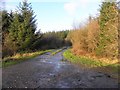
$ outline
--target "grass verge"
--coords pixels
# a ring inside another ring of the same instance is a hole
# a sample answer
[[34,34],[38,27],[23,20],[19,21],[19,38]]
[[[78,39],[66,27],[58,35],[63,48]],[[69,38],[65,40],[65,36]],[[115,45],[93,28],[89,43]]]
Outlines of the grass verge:
[[19,63],[26,60],[31,59],[39,55],[43,54],[47,52],[50,52],[52,50],[47,50],[43,51],[38,51],[30,53],[21,53],[23,54],[17,53],[16,55],[9,57],[4,58],[2,61],[2,65],[0,65],[1,67],[5,67]]
[[63,54],[63,55],[65,58],[66,59],[73,63],[83,65],[86,67],[97,69],[100,68],[98,69],[102,68],[101,69],[109,71],[113,73],[118,73],[118,68],[120,68],[120,64],[118,63],[112,64],[104,62],[90,58],[83,56],[75,56],[70,50],[69,48],[68,50],[66,50]]

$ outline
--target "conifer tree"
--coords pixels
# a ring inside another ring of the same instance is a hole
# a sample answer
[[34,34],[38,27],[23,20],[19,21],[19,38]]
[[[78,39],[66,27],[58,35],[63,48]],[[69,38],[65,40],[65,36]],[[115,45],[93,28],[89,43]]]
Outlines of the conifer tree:
[[20,24],[19,19],[19,15],[16,13],[15,12],[13,19],[13,23],[12,21],[9,29],[9,33],[6,37],[5,40],[5,44],[7,48],[8,46],[8,48],[11,52],[15,54],[19,48],[18,36]]
[[19,43],[21,43],[21,48],[25,49],[29,49],[33,42],[34,42],[35,36],[36,24],[35,15],[34,17],[34,12],[33,11],[30,3],[27,3],[27,1],[23,1],[22,5],[20,2],[19,8],[18,8],[20,12],[20,17],[21,15],[20,20],[21,24],[20,28],[22,29],[19,30],[18,37]]
[[11,23],[12,19],[12,12],[9,14],[6,10],[2,10],[4,11],[1,11],[2,17],[2,19],[0,23],[2,27],[2,45],[4,45],[4,40],[7,35],[9,31],[9,27]]
[[99,19],[100,28],[99,43],[97,50],[97,54],[102,56],[109,57],[113,57],[117,56],[118,46],[118,11],[117,6],[115,2],[103,2],[101,6],[100,13],[100,21]]
[[9,46],[8,49],[15,54],[17,52],[23,50],[21,51],[31,49],[32,45],[35,41],[36,36],[35,34],[36,26],[36,22],[35,18],[34,13],[31,6],[30,5],[32,4],[28,4],[27,1],[24,1],[24,3],[23,1],[21,5],[21,2],[18,8],[19,10],[16,11],[13,15],[13,19],[10,26],[9,30],[9,34],[7,36],[5,42],[7,47],[8,46]]

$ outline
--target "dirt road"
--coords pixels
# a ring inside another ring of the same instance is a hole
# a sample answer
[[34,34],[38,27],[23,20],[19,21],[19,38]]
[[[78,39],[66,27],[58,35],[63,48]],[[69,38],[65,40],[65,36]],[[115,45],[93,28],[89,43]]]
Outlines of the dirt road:
[[2,73],[3,71],[3,76],[2,80],[3,82],[2,84],[3,88],[116,88],[118,87],[117,80],[115,80],[103,73],[97,72],[87,69],[83,69],[72,64],[66,61],[62,61],[63,57],[62,55],[63,51],[52,56],[50,52],[39,56],[33,59],[22,62],[22,63],[7,67],[8,68],[3,68]]

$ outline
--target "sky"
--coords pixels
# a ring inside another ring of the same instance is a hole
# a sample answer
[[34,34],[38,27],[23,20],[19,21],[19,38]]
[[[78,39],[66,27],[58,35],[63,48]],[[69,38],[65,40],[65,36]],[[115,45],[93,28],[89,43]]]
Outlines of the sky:
[[[81,24],[87,21],[89,15],[94,16],[100,15],[99,14],[99,10],[100,6],[99,5],[101,4],[101,0],[28,0],[29,4],[30,2],[35,13],[37,21],[37,30],[40,30],[41,32],[56,31],[64,30],[73,29],[74,25],[77,24]],[[4,8],[9,11],[11,10],[15,11],[16,8],[22,0],[4,0],[5,2],[5,6],[3,3]]]

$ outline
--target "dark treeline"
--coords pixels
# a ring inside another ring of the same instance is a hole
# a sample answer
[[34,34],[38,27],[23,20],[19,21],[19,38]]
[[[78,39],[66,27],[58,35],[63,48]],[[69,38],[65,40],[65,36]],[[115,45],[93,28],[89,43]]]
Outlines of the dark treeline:
[[27,3],[27,1],[23,1],[25,2],[20,3],[17,10],[14,12],[11,11],[9,14],[6,10],[3,10],[1,11],[2,15],[2,57],[10,56],[15,54],[19,52],[29,52],[34,51],[39,49],[41,50],[45,49],[58,48],[62,47],[66,45],[70,45],[69,41],[66,41],[65,39],[69,31],[52,32],[44,33],[43,34],[39,32],[35,33],[37,27],[36,25],[36,21],[34,13],[32,9],[32,7],[30,3]]
[[52,31],[54,32],[49,32],[41,34],[40,33],[41,38],[37,40],[36,41],[35,49],[54,49],[59,48],[65,46],[70,46],[71,44],[71,42],[67,40],[66,39],[67,36],[69,32],[69,30],[65,30],[67,31],[58,31],[56,32]]

